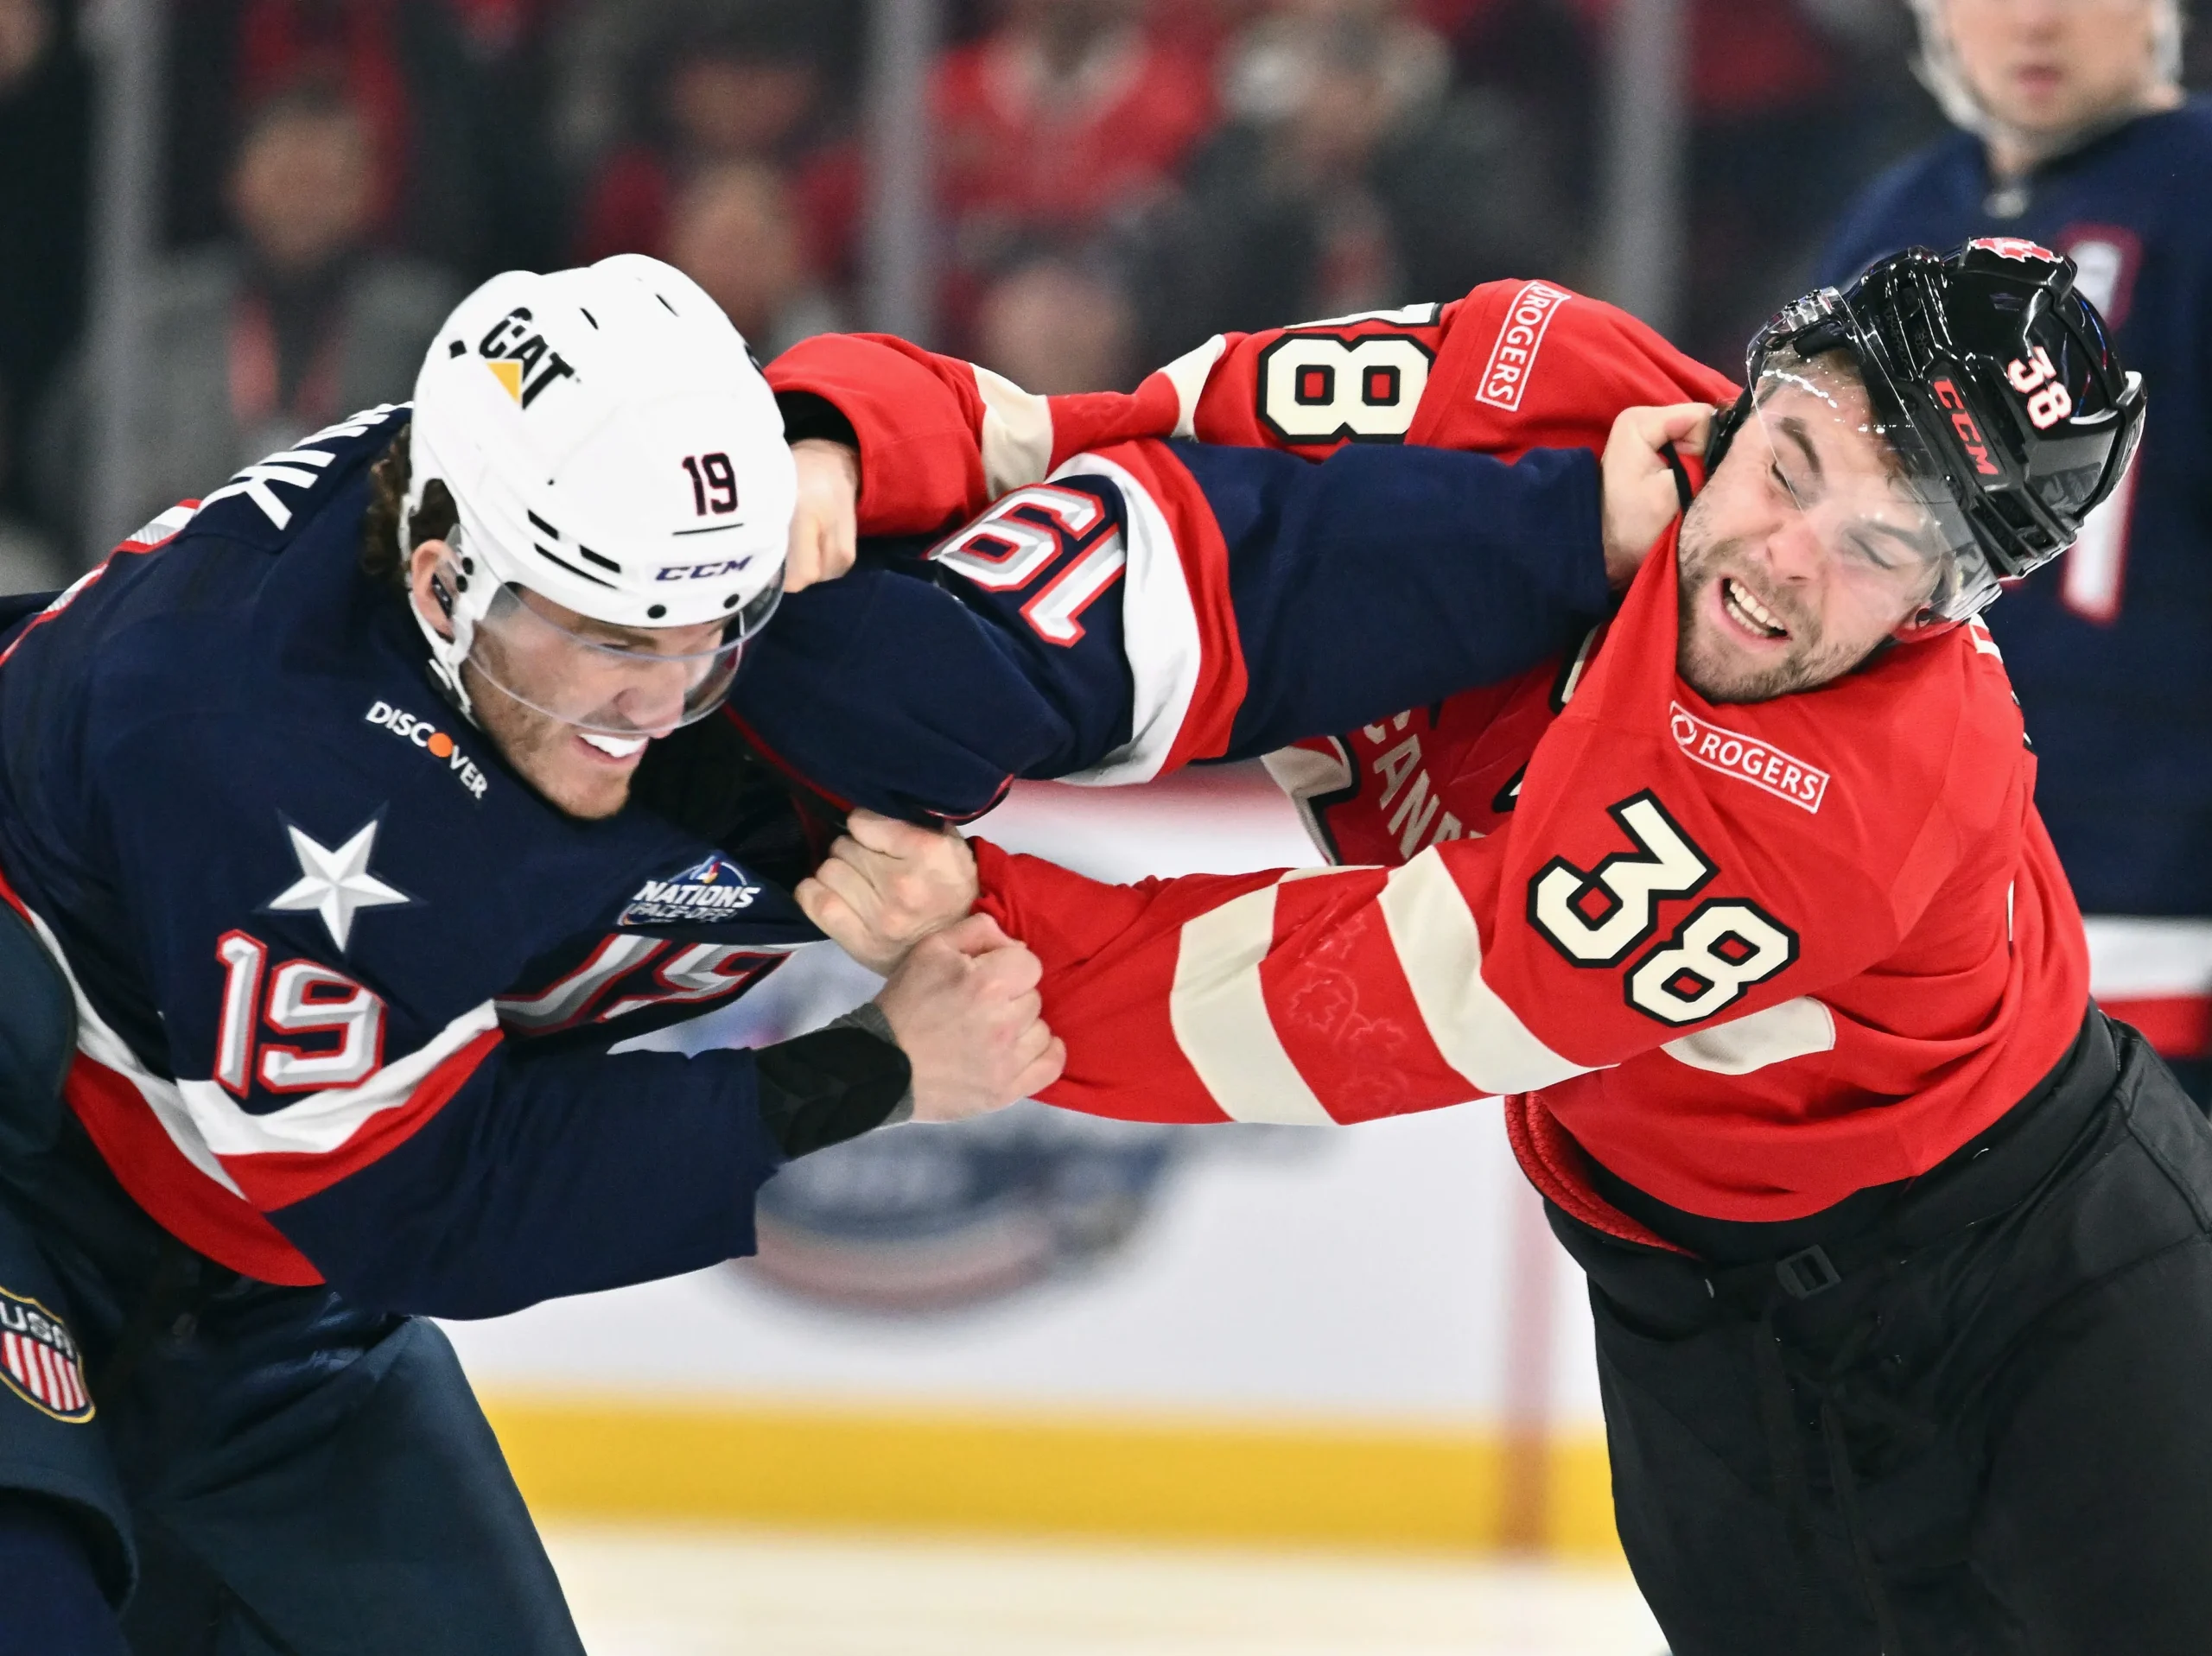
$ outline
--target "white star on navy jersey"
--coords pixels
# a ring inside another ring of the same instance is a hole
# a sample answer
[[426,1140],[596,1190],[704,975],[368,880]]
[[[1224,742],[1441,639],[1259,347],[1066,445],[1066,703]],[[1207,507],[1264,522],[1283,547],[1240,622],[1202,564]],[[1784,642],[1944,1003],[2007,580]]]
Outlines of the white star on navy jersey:
[[286,825],[302,877],[269,903],[268,909],[277,911],[313,911],[320,915],[341,954],[345,950],[355,914],[364,909],[410,903],[410,898],[368,872],[378,822],[373,819],[335,850],[325,847],[295,824]]

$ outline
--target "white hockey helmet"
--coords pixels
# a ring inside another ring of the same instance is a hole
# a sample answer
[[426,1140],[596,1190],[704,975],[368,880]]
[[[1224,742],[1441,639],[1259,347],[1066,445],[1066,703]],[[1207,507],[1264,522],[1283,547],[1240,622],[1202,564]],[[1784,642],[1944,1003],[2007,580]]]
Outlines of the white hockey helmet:
[[[463,712],[474,715],[461,666],[467,661],[505,695],[561,721],[620,738],[653,734],[710,713],[724,695],[745,642],[768,619],[779,597],[797,479],[775,400],[739,334],[707,294],[672,266],[640,255],[620,255],[582,270],[496,276],[461,302],[438,333],[416,382],[404,534],[431,479],[443,481],[460,519],[436,590],[454,632],[448,639],[418,613],[438,676]],[[597,626],[579,631],[549,612],[548,601]],[[666,638],[667,648],[639,645],[634,630]]]

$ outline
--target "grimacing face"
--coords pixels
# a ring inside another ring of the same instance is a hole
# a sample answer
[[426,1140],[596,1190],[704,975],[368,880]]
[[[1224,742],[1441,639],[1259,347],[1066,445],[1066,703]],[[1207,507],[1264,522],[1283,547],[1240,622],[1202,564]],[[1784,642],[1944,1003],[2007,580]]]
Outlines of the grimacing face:
[[1874,432],[1866,394],[1854,379],[1844,384],[1779,382],[1768,387],[1685,516],[1678,542],[1679,674],[1698,693],[1714,703],[1760,701],[1827,684],[1851,671],[1919,613],[1941,574],[1942,549],[1925,511],[1900,489],[1888,447]]
[[[592,821],[614,815],[626,803],[632,780],[651,740],[667,735],[684,721],[687,697],[702,675],[699,652],[713,650],[724,631],[720,622],[685,627],[633,629],[593,621],[532,592],[521,600],[548,626],[478,638],[493,674],[480,667],[474,650],[461,668],[477,721],[511,765],[556,808],[574,817]],[[420,612],[447,637],[451,634],[429,584],[449,555],[445,542],[429,540],[416,546],[410,562],[411,596]],[[534,707],[502,686],[523,689],[536,700],[592,709],[588,721],[596,726],[635,730],[637,737],[623,740],[588,731]],[[622,655],[576,647],[575,640],[632,652]]]

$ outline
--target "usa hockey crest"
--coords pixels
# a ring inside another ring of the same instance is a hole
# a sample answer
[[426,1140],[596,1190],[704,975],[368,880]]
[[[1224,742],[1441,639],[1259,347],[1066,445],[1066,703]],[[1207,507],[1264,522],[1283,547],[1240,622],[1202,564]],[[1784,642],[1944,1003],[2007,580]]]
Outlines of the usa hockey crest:
[[623,927],[716,921],[735,917],[748,910],[763,889],[734,862],[717,853],[666,879],[645,880],[622,910],[617,923]]
[[73,1423],[89,1421],[95,1413],[76,1342],[60,1320],[34,1300],[0,1288],[0,1380],[17,1396],[54,1418]]

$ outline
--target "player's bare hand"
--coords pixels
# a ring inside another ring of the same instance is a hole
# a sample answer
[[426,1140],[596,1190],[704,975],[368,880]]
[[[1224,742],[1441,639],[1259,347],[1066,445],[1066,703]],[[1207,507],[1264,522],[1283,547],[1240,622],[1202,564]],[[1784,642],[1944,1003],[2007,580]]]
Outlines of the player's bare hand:
[[939,1122],[958,1120],[994,1111],[1033,1094],[1058,1078],[1065,1064],[1065,1049],[1039,1018],[1041,965],[1031,950],[1007,937],[990,917],[977,914],[925,938],[913,948],[876,999],[912,1068],[915,1120]]
[[952,830],[922,828],[864,810],[855,810],[823,864],[796,889],[796,898],[807,917],[864,966],[888,975],[919,941],[966,917],[979,891],[975,859],[963,837]]
[[850,569],[856,555],[860,474],[857,454],[849,445],[811,437],[791,445],[798,475],[798,490],[789,541],[784,585],[785,592],[797,592],[810,585],[840,576]]
[[1682,510],[1678,488],[1663,450],[1670,443],[1681,454],[1702,455],[1715,411],[1707,404],[1692,403],[1665,406],[1629,408],[1617,416],[1601,460],[1602,529],[1605,563],[1609,584],[1616,592],[1625,588],[1656,541]]

